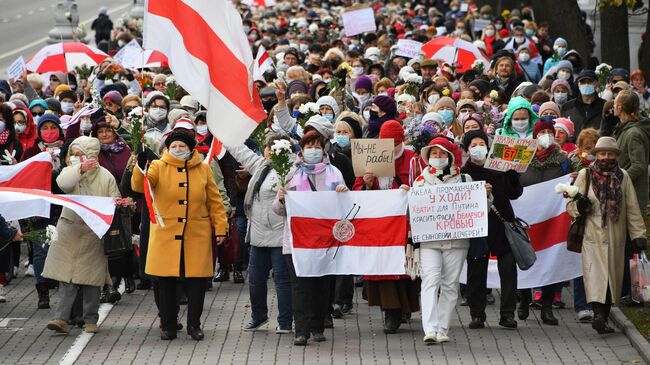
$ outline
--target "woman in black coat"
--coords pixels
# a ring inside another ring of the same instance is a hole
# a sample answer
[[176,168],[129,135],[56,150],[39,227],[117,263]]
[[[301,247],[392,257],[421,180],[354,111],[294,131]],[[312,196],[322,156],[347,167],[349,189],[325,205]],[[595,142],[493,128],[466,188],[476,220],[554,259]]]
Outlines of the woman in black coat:
[[[475,250],[473,246],[468,253],[467,264],[468,264],[466,294],[472,318],[469,328],[474,329],[485,327],[486,314],[487,272],[490,253],[497,257],[501,285],[500,319],[499,323],[502,327],[511,328],[517,328],[517,323],[514,318],[517,299],[517,267],[508,242],[502,221],[491,209],[488,214],[488,222],[487,251]],[[513,221],[515,216],[510,201],[518,198],[524,192],[519,180],[519,174],[513,170],[502,172],[487,169],[483,167],[489,148],[487,135],[482,130],[475,130],[464,134],[463,145],[470,158],[460,172],[470,175],[473,181],[485,181],[487,190],[491,192],[494,207],[507,221]],[[471,245],[477,244],[479,240],[474,240]]]

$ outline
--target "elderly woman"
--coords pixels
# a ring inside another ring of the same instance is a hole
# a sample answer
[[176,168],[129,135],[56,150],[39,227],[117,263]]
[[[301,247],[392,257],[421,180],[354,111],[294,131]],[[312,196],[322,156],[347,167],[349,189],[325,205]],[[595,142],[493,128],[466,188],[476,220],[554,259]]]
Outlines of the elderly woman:
[[[165,141],[166,150],[160,160],[153,160],[145,175],[152,189],[159,215],[156,222],[150,225],[150,236],[145,273],[159,278],[159,304],[162,327],[161,340],[172,340],[176,338],[178,309],[176,301],[177,282],[182,279],[188,301],[187,332],[194,340],[202,340],[204,335],[200,327],[200,321],[207,285],[205,281],[213,276],[212,247],[212,234],[217,237],[218,244],[222,244],[228,231],[228,225],[224,206],[209,165],[202,162],[202,157],[195,150],[196,140],[183,131],[173,131]],[[146,164],[146,154],[138,154],[138,168],[134,168],[131,183],[133,191],[143,192],[144,175],[143,171]]]
[[619,167],[617,157],[621,153],[615,139],[611,137],[601,137],[590,154],[597,156],[590,168],[581,170],[574,184],[582,194],[587,190],[587,198],[570,201],[567,206],[568,213],[574,217],[586,215],[586,223],[582,249],[583,271],[587,301],[593,306],[594,316],[592,326],[600,335],[615,332],[607,323],[612,304],[617,304],[621,295],[625,256],[624,258],[626,236],[632,238],[638,251],[646,250],[646,229],[632,182],[627,172]]
[[[43,276],[60,282],[59,286],[60,300],[54,312],[54,319],[47,323],[47,329],[65,333],[69,332],[69,327],[66,321],[70,315],[77,292],[83,292],[83,307],[84,331],[91,333],[97,332],[97,327],[100,289],[102,285],[111,283],[108,271],[108,265],[101,240],[73,210],[64,207],[57,224],[58,239],[50,245],[43,272]],[[95,138],[82,136],[72,142],[65,157],[67,166],[59,174],[56,181],[62,191],[69,194],[121,198],[115,179],[109,171],[100,166],[97,160],[100,149],[100,142]]]
[[[311,334],[314,342],[322,342],[326,340],[324,333],[325,318],[329,313],[331,276],[311,277],[297,277],[291,255],[292,249],[289,237],[290,228],[285,223],[284,228],[282,251],[288,267],[292,286],[292,307],[295,325],[295,331],[294,346],[305,346]],[[289,174],[290,179],[286,187],[280,187],[272,207],[275,213],[282,216],[286,216],[285,198],[288,191],[332,191],[343,192],[348,190],[341,173],[337,168],[330,164],[328,156],[325,152],[326,141],[317,131],[312,130],[305,133],[300,142],[301,150],[297,157],[294,169]]]

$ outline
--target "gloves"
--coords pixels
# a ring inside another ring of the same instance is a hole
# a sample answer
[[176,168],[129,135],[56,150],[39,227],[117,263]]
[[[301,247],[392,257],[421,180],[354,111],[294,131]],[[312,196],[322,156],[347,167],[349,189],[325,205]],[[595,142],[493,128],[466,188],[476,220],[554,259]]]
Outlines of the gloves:
[[645,251],[647,248],[647,239],[645,238],[638,238],[634,240],[635,246],[636,244],[637,253],[643,251]]
[[137,156],[137,163],[138,167],[142,170],[144,170],[148,161],[150,161],[148,152],[150,151],[146,150],[142,152],[140,152]]
[[587,215],[591,213],[591,204],[588,198],[584,197],[582,197],[576,201],[576,205],[578,212],[581,216]]

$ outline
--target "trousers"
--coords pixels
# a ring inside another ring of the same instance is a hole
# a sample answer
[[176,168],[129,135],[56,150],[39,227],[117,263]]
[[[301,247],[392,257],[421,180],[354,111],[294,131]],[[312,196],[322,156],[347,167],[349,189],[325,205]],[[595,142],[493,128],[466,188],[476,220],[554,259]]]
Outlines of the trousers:
[[60,319],[66,321],[70,318],[71,311],[73,307],[78,291],[82,291],[83,304],[82,302],[83,312],[83,317],[85,324],[97,324],[99,316],[98,312],[100,301],[100,286],[76,285],[76,284],[60,282],[59,286],[59,290],[60,299],[58,305],[54,311],[55,319]]
[[329,314],[330,305],[331,276],[313,277],[297,277],[291,255],[285,255],[285,259],[288,267],[291,280],[292,294],[292,305],[295,327],[295,335],[309,337],[310,333],[324,333],[324,317]]
[[[177,298],[178,277],[158,277],[158,283],[159,297],[158,304],[163,330],[172,332],[176,332],[177,321],[179,308]],[[200,328],[200,319],[203,309],[206,287],[206,278],[184,278],[183,283],[188,302],[187,311],[187,327]]]
[[[487,279],[489,258],[484,258],[472,259],[468,258],[466,295],[470,309],[471,317],[486,320],[486,315],[485,311],[487,303],[486,299],[487,289]],[[500,312],[502,317],[507,316],[514,317],[514,312],[516,308],[517,294],[517,269],[515,260],[511,252],[498,258],[498,268],[500,280],[501,295],[500,299]]]

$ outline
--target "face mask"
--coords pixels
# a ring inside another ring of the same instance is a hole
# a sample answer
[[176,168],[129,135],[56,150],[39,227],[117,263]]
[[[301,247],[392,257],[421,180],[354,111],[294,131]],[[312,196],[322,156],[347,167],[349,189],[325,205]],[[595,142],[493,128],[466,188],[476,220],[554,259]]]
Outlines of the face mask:
[[579,89],[581,94],[586,96],[591,95],[595,93],[595,86],[592,84],[582,84],[584,85],[579,85]]
[[452,124],[454,115],[454,112],[450,110],[439,110],[438,112],[442,117],[446,126],[448,126]]
[[476,146],[469,149],[470,156],[472,160],[477,161],[484,161],[486,158],[488,151],[486,146]]
[[567,101],[568,95],[567,93],[563,93],[559,92],[553,94],[554,100],[556,103],[561,104],[565,103]]
[[522,62],[528,62],[530,59],[530,54],[526,53],[521,53],[519,56],[519,60]]
[[503,24],[499,23],[497,23],[496,22],[495,27],[497,30],[501,30],[503,28]]
[[431,105],[435,105],[440,98],[440,95],[438,94],[431,94],[427,99],[428,103]]
[[549,148],[552,144],[554,140],[554,138],[553,136],[549,134],[545,134],[537,137],[537,141],[540,146],[545,149]]
[[277,100],[273,99],[269,99],[271,100],[263,100],[262,102],[263,108],[264,106],[265,111],[270,112],[275,105],[277,104]]
[[0,121],[0,133],[4,132],[6,127],[6,125],[4,121]]
[[322,151],[321,149],[315,148],[307,148],[303,150],[303,158],[306,163],[311,164],[316,164],[321,162],[323,158]]
[[294,118],[298,118],[299,114],[300,114],[299,110],[296,110],[292,111],[292,117]]
[[26,129],[27,125],[25,124],[15,124],[15,131],[19,134],[23,133]]
[[456,34],[462,35],[465,31],[465,29],[463,28],[456,28],[455,31]]
[[34,119],[34,122],[37,126],[40,119],[41,116],[36,115],[33,119]]
[[61,102],[61,107],[64,114],[71,114],[73,110],[74,104],[70,102]]
[[596,160],[596,156],[594,155],[589,154],[586,159],[589,161],[594,161]]
[[366,121],[368,121],[371,117],[370,110],[367,110],[363,112],[363,116]]
[[557,75],[558,79],[567,80],[570,78],[570,72],[564,71],[558,71]]
[[126,43],[122,40],[118,40],[117,45],[118,43],[118,47],[120,47],[120,48],[124,46],[125,44]]
[[522,36],[515,36],[514,38],[515,42],[519,44],[524,42],[525,40],[526,39]]
[[449,164],[448,158],[436,158],[430,157],[428,163],[429,161],[429,165],[439,171],[441,171],[445,169],[448,165],[448,162]]
[[190,157],[192,153],[191,151],[190,151],[170,150],[169,153],[173,156],[179,159],[184,160],[189,160]]
[[486,13],[482,15],[482,18],[486,20],[488,20],[492,18],[491,14],[487,13]]
[[162,121],[167,115],[167,113],[166,109],[158,107],[152,107],[149,112],[149,117],[156,122]]
[[490,37],[494,36],[495,32],[495,30],[493,29],[488,29],[486,30],[485,31],[485,35],[489,37]]
[[49,130],[42,130],[41,133],[42,140],[47,143],[51,143],[57,141],[59,138],[59,130],[57,129],[53,129]]
[[208,126],[206,125],[198,125],[200,126],[196,126],[197,133],[200,135],[207,135],[208,131]]
[[335,141],[337,145],[338,145],[342,148],[347,148],[350,144],[350,137],[346,135],[336,135],[335,137]]
[[73,166],[77,165],[81,163],[80,157],[76,156],[70,156],[70,165]]
[[361,104],[365,103],[371,96],[370,94],[359,95],[358,93],[354,92],[353,91],[353,95],[359,102]]
[[354,74],[358,76],[363,74],[364,70],[364,68],[362,67],[353,67],[353,70]]
[[564,47],[558,47],[556,51],[558,55],[558,56],[562,57],[567,53],[567,49]]
[[369,119],[375,120],[379,119],[379,116],[377,111],[373,110],[369,110]]
[[83,132],[87,132],[91,130],[92,126],[92,122],[88,119],[84,119],[80,121],[80,128]]
[[528,119],[524,119],[522,120],[512,120],[512,128],[516,131],[522,133],[527,132],[529,128],[529,121]]
[[333,122],[334,120],[334,115],[332,114],[325,114],[322,116],[330,122]]
[[533,29],[525,29],[525,34],[529,37],[533,36],[535,32],[534,31]]

